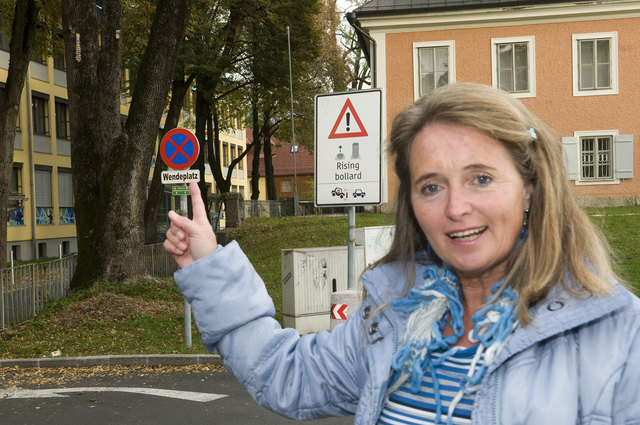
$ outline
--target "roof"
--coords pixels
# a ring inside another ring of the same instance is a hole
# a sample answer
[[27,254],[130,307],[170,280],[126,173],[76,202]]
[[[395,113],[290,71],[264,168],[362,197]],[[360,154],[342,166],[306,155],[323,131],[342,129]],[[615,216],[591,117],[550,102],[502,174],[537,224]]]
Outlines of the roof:
[[[272,160],[275,176],[285,176],[294,174],[293,155],[291,152],[292,143],[281,141],[273,137],[271,138],[272,155]],[[296,155],[296,173],[301,175],[314,173],[315,160],[312,152],[305,147],[298,144],[298,152]],[[254,151],[252,148],[247,155],[247,162],[248,174],[252,175],[252,163],[254,155]],[[253,143],[253,139],[252,128],[246,129],[247,147]],[[260,156],[260,176],[265,176],[265,170],[263,157],[264,155],[264,150],[262,150]]]
[[476,9],[500,7],[508,7],[555,3],[567,3],[567,0],[372,0],[353,11],[357,17],[374,16],[382,16],[386,15],[451,10]]

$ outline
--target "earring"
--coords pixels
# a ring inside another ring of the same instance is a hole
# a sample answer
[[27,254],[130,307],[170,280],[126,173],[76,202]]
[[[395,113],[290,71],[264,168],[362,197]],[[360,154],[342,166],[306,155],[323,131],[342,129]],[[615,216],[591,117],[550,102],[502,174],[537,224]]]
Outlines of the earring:
[[529,226],[528,225],[529,211],[529,209],[526,209],[524,212],[523,225],[525,227]]

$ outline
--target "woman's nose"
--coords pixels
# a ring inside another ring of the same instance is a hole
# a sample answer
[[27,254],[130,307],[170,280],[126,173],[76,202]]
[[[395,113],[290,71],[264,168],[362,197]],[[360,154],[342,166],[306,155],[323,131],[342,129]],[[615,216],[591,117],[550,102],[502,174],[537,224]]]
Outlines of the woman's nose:
[[471,205],[469,201],[468,194],[461,188],[450,187],[448,190],[447,204],[446,209],[446,213],[449,218],[453,220],[457,220],[468,214],[472,211]]

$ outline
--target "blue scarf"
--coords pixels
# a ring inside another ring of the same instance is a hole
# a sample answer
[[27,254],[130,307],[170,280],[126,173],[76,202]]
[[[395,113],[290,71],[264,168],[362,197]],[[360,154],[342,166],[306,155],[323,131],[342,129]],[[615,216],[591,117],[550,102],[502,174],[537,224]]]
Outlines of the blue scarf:
[[[393,371],[388,390],[389,394],[409,380],[411,392],[416,393],[420,390],[424,374],[430,372],[434,385],[434,397],[436,401],[436,423],[440,423],[441,413],[441,398],[435,368],[464,347],[450,347],[464,334],[463,307],[460,298],[460,285],[457,276],[447,267],[440,268],[432,265],[427,267],[424,273],[425,284],[411,289],[406,297],[391,301],[391,308],[409,314],[404,344],[393,357],[391,366]],[[468,335],[469,341],[480,344],[467,376],[463,378],[457,395],[449,407],[450,414],[464,394],[475,394],[489,365],[502,348],[517,325],[516,312],[517,295],[511,288],[504,288],[500,294],[494,301],[490,302],[504,283],[503,279],[492,286],[492,295],[485,299],[485,306],[472,316],[474,327]],[[454,334],[446,337],[442,333],[449,320]],[[446,423],[451,424],[452,415],[448,414]],[[483,354],[485,360],[478,365]],[[435,359],[432,354],[439,354]]]

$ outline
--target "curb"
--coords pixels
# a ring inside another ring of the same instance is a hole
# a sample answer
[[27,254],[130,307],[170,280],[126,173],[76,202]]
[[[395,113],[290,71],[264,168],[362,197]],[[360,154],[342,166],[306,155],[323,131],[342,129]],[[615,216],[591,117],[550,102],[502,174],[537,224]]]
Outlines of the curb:
[[107,366],[186,366],[200,364],[224,365],[219,355],[205,354],[186,354],[174,355],[156,354],[154,355],[115,355],[75,357],[35,358],[9,359],[0,359],[0,368],[12,367],[35,368],[81,367]]

